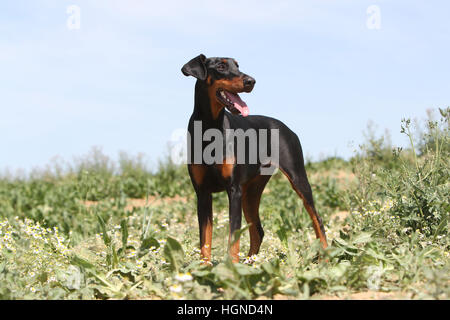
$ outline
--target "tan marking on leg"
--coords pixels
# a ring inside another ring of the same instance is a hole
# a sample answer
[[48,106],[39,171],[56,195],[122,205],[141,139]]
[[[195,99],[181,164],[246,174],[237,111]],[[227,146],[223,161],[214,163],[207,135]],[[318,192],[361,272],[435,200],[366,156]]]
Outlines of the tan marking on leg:
[[198,186],[202,184],[207,168],[206,166],[199,164],[190,164],[191,173],[193,178],[193,179]]
[[[323,249],[327,248],[327,242],[325,234],[322,233],[319,222],[317,218],[317,214],[314,209],[307,204],[305,200],[306,199],[302,199],[305,207],[313,223],[313,227],[316,235],[316,238],[320,239]],[[297,190],[296,189],[297,194],[301,197],[301,193]]]
[[229,240],[229,254],[231,258],[233,263],[238,263],[239,261],[240,242],[240,240],[237,240],[235,243],[231,244],[232,236],[230,233]]
[[202,236],[200,246],[201,254],[201,258],[204,264],[209,264],[211,260],[212,233],[213,225],[212,220],[208,219],[205,225],[202,226]]
[[305,207],[313,223],[313,227],[316,235],[316,238],[320,239],[323,249],[327,248],[327,244],[326,235],[322,233],[319,221],[317,217],[318,215],[316,211],[311,207],[307,204],[306,200],[301,192],[296,188],[288,174],[280,168],[280,169],[283,173],[288,179],[291,184],[291,185],[298,195],[302,200]]

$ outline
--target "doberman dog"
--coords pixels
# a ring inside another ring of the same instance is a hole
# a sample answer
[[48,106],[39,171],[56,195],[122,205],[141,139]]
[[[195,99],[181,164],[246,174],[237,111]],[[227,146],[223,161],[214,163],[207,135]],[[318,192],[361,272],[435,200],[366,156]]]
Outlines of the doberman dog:
[[[200,148],[195,147],[196,132],[195,121],[201,121],[201,136],[208,129],[219,130],[225,136],[228,129],[278,130],[279,162],[269,164],[278,167],[290,182],[293,188],[302,200],[304,205],[312,220],[314,230],[323,247],[327,247],[326,236],[322,220],[315,208],[311,188],[307,178],[301,144],[296,134],[280,121],[270,117],[249,115],[249,109],[238,93],[251,92],[255,84],[255,79],[241,72],[236,60],[229,58],[207,58],[202,53],[185,64],[180,71],[186,76],[196,77],[194,109],[188,124],[188,171],[197,196],[197,211],[199,224],[201,257],[204,263],[210,264],[213,225],[212,206],[212,193],[226,191],[229,199],[229,244],[228,251],[233,262],[239,262],[239,240],[232,240],[234,233],[241,228],[242,210],[249,226],[250,240],[250,248],[248,257],[258,253],[264,235],[259,216],[259,206],[262,193],[271,176],[260,172],[267,164],[262,163],[260,158],[253,164],[249,163],[247,155],[243,164],[238,162],[235,148],[231,157],[226,158],[224,152],[220,160],[213,163],[203,160],[193,161],[195,151],[203,156],[206,146],[205,141],[201,141]],[[245,151],[251,150],[246,144]]]

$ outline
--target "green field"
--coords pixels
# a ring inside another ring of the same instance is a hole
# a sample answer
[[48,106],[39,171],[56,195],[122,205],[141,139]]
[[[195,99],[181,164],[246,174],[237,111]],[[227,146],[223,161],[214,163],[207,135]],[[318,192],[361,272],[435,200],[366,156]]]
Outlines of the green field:
[[200,262],[196,198],[185,166],[176,166],[168,160],[162,160],[157,170],[149,170],[143,158],[121,154],[118,161],[112,161],[97,149],[72,163],[52,163],[45,169],[36,170],[24,177],[5,173],[0,177],[0,299],[336,299],[448,299],[450,291],[449,234],[449,108],[435,112],[435,119],[423,120],[418,127],[406,120],[398,124],[411,146],[402,150],[390,145],[388,136],[377,136],[370,128],[366,134],[366,141],[348,162],[336,157],[306,164],[317,208],[324,221],[330,247],[324,251],[315,237],[309,216],[286,178],[278,172],[268,184],[262,198],[260,212],[265,234],[260,254],[247,258],[249,239],[245,225],[241,237],[241,262],[235,265],[227,258],[228,224],[228,201],[225,193],[214,195],[213,266],[202,266]]

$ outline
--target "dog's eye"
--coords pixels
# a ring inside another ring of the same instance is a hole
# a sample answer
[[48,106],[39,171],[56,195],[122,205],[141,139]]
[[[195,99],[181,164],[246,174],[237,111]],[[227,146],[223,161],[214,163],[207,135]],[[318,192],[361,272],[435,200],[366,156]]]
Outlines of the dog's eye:
[[219,63],[221,64],[218,64],[217,69],[219,71],[225,71],[226,67],[227,66],[223,63]]

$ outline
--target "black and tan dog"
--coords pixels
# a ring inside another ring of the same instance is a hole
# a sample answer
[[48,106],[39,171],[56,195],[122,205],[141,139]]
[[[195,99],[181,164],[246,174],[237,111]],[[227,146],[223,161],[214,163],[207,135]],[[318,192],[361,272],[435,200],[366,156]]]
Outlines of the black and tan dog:
[[[264,129],[268,130],[277,129],[279,137],[279,163],[272,163],[284,173],[297,193],[303,201],[305,207],[311,218],[316,235],[320,240],[323,247],[327,247],[326,236],[322,221],[315,208],[311,188],[307,178],[301,146],[297,135],[279,120],[263,116],[249,115],[249,109],[238,93],[252,91],[256,80],[241,72],[236,60],[229,58],[207,58],[202,54],[191,60],[182,67],[182,74],[196,77],[194,109],[189,122],[188,130],[190,134],[188,144],[189,161],[188,169],[197,197],[197,211],[199,223],[201,257],[208,264],[211,259],[211,250],[213,221],[212,210],[212,193],[226,191],[229,199],[229,210],[230,240],[229,253],[234,262],[239,261],[239,241],[234,241],[231,246],[231,236],[241,228],[242,208],[247,222],[250,226],[250,247],[249,256],[258,253],[264,235],[259,216],[259,206],[262,193],[271,176],[261,174],[261,169],[267,165],[258,160],[256,164],[236,162],[236,154],[226,159],[224,151],[223,160],[212,164],[202,161],[195,163],[193,156],[195,152],[194,147],[194,121],[201,121],[201,134],[210,129],[219,129],[224,135],[227,129],[257,130]],[[200,153],[207,145],[202,142]],[[226,113],[225,108],[231,111]]]

